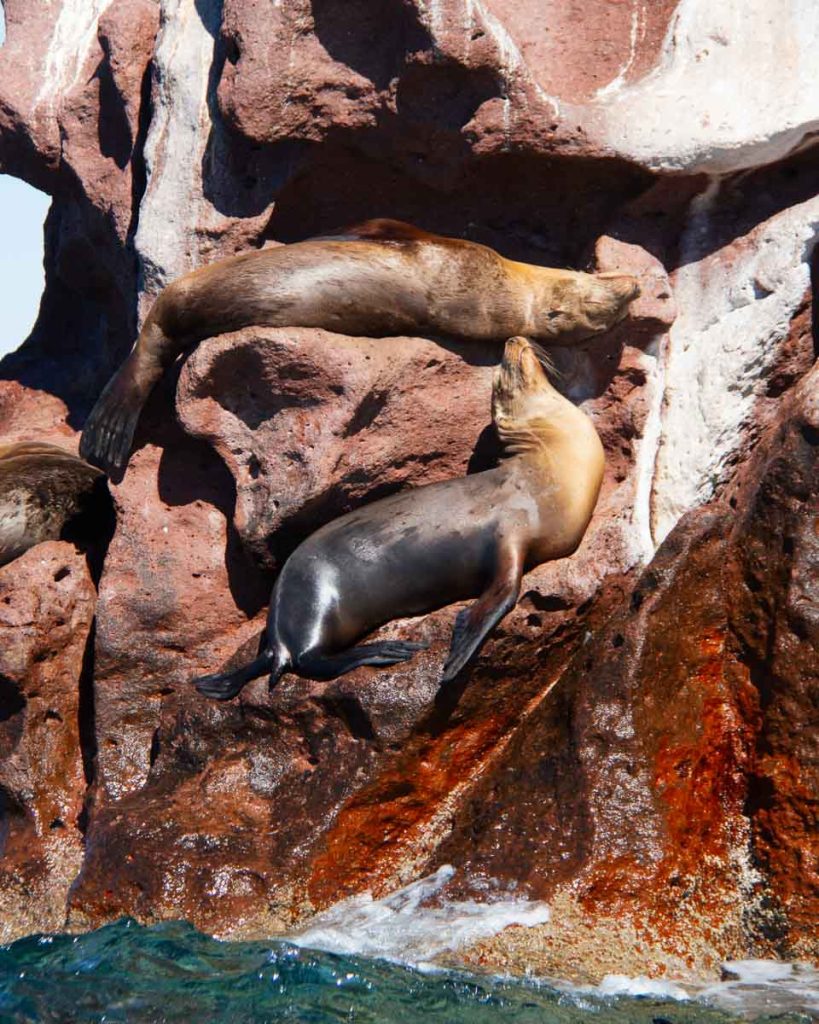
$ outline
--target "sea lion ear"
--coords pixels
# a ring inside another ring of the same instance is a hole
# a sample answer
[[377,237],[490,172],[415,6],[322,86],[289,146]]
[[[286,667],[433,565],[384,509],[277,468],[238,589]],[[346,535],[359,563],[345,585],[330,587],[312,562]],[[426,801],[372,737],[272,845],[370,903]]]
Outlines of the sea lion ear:
[[388,218],[376,218],[352,226],[339,233],[339,237],[346,237],[377,241],[418,241],[428,239],[434,236],[408,223]]

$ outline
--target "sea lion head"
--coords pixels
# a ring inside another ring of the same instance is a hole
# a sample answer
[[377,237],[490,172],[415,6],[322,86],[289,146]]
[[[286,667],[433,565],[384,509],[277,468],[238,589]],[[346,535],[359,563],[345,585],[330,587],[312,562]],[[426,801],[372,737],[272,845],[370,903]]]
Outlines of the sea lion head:
[[551,288],[544,296],[544,301],[536,319],[536,336],[543,338],[553,338],[557,344],[572,344],[589,338],[608,330],[625,317],[631,302],[640,295],[640,287],[635,277],[617,272],[598,274],[579,273]]
[[549,416],[556,392],[549,380],[535,348],[526,338],[518,336],[507,340],[502,361],[495,373],[493,385],[492,408],[493,420],[501,431],[502,425],[511,430],[513,424],[522,424],[535,422]]

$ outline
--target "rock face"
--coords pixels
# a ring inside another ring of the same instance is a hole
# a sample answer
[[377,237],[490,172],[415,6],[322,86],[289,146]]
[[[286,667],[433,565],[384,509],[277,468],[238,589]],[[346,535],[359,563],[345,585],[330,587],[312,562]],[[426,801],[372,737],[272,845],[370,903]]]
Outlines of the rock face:
[[156,391],[142,419],[129,471],[113,490],[118,522],[99,577],[68,545],[39,546],[0,573],[0,744],[1,939],[43,928],[92,926],[127,913],[146,920],[181,916],[218,935],[271,935],[354,893],[384,894],[450,863],[456,868],[447,895],[488,900],[508,890],[552,904],[550,924],[509,930],[463,954],[475,963],[574,975],[711,971],[724,956],[818,957],[816,710],[818,605],[816,345],[810,282],[818,220],[815,88],[811,88],[819,21],[813,4],[778,0],[753,15],[740,2],[463,0],[300,0],[275,6],[227,0],[5,0],[7,39],[0,49],[0,170],[21,176],[55,197],[46,227],[46,290],[33,335],[0,365],[0,442],[34,436],[69,444],[160,288],[179,273],[247,247],[286,243],[372,216],[390,216],[491,245],[515,260],[637,273],[644,291],[622,326],[581,349],[553,349],[558,386],[593,417],[607,451],[607,474],[595,518],[578,553],[527,575],[521,599],[472,666],[445,691],[437,683],[457,607],[384,627],[383,635],[426,639],[431,647],[404,667],[358,671],[329,684],[285,677],[271,696],[262,679],[227,706],[204,702],[188,684],[194,675],[254,656],[274,574],[298,541],[340,513],[396,490],[483,469],[493,462],[488,393],[499,346],[426,338],[352,339],[312,329],[252,329],[206,340]]
[[91,663],[92,629],[96,599],[94,586],[84,558],[65,542],[45,542],[0,570],[0,801],[2,805],[0,832],[0,884],[4,897],[0,942],[38,929],[59,929],[64,921],[67,892],[83,859],[84,800],[91,773],[94,749]]

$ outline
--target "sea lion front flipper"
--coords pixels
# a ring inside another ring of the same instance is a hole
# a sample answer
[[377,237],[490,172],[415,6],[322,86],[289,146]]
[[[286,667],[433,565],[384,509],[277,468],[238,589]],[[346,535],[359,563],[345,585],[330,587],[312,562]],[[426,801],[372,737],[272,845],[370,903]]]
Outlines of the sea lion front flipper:
[[120,473],[127,463],[136,427],[144,402],[141,392],[134,388],[129,365],[127,361],[108,383],[95,404],[82,432],[80,443],[80,453],[83,458],[112,476]]
[[296,666],[299,674],[312,678],[323,680],[331,680],[362,666],[386,666],[410,660],[417,652],[426,648],[427,644],[404,641],[383,641],[370,644],[357,646],[336,654],[323,654],[317,651],[310,651],[300,656]]
[[475,603],[458,613],[453,630],[450,651],[442,673],[441,683],[450,682],[477,652],[492,630],[516,604],[520,589],[522,574],[522,564],[521,553],[512,542],[508,542],[498,553],[496,573],[489,587]]

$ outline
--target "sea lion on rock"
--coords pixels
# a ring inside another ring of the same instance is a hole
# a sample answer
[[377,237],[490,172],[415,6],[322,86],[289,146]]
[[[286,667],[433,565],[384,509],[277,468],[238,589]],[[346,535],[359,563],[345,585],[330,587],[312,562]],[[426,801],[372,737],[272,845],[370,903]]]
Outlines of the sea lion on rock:
[[458,614],[442,681],[451,680],[477,651],[491,630],[516,604],[523,573],[544,561],[569,556],[580,544],[596,503],[604,471],[604,450],[590,418],[552,388],[531,344],[521,336],[507,340],[502,363],[494,375],[492,415],[504,451],[498,467],[473,475],[405,491],[363,507],[323,526],[297,548],[284,565],[273,589],[267,623],[265,651],[252,664],[232,672],[201,677],[194,682],[200,693],[220,701],[234,697],[248,681],[269,672],[271,687],[287,669],[308,678],[331,679],[363,665],[388,665],[410,659],[423,644],[387,640],[353,647],[360,638],[391,619],[422,614],[450,603],[481,595],[475,603]]
[[55,445],[39,442],[21,442],[0,447],[0,565],[4,565],[35,545],[48,540],[65,539],[78,539],[83,535],[82,524],[101,499],[105,486],[103,473],[71,453]]
[[80,446],[81,455],[110,472],[124,469],[142,406],[164,372],[180,355],[206,337],[251,326],[317,327],[348,335],[381,336],[416,334],[441,334],[476,340],[501,339],[517,334],[547,342],[568,344],[604,331],[620,320],[639,291],[634,277],[616,273],[598,275],[546,268],[506,259],[488,247],[471,242],[433,235],[397,221],[372,220],[343,234],[254,251],[211,263],[179,278],[164,289],[149,312],[134,349],[101,394],[84,428]]

